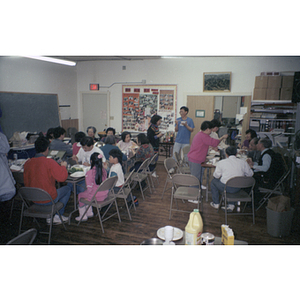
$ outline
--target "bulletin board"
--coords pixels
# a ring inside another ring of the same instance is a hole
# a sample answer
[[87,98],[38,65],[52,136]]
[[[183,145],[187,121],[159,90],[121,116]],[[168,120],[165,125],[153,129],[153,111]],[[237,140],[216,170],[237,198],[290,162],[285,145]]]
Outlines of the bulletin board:
[[155,114],[162,116],[162,122],[160,126],[160,132],[175,131],[175,124],[177,105],[177,85],[140,85],[136,86],[130,85],[122,85],[122,131],[145,132],[149,126],[151,117]]

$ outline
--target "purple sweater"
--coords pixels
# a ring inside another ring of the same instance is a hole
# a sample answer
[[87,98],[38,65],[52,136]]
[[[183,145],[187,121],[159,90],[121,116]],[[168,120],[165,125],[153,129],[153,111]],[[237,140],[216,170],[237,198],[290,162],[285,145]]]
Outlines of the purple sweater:
[[200,164],[204,162],[209,148],[209,146],[216,147],[218,146],[220,140],[212,138],[208,135],[201,131],[197,133],[193,139],[190,150],[188,154],[188,160],[191,162]]

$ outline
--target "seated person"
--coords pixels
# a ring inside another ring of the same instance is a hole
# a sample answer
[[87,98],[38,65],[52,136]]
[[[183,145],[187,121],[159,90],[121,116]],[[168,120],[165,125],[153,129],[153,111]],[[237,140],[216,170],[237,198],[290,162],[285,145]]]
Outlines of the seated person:
[[247,161],[251,168],[253,169],[256,182],[254,190],[255,198],[257,200],[259,200],[260,196],[258,189],[262,187],[270,189],[274,188],[275,184],[284,173],[284,164],[280,154],[274,152],[271,148],[272,142],[269,138],[265,138],[258,141],[257,148],[260,152],[261,156],[258,162],[253,162],[251,158],[248,158]]
[[[72,158],[74,160],[78,163],[82,163],[81,164],[86,166],[90,166],[90,156],[95,152],[97,152],[103,155],[103,157],[104,155],[101,149],[93,145],[95,144],[92,138],[87,136],[85,136],[80,140],[81,147],[78,152],[77,155],[73,155]],[[102,160],[105,165],[106,161],[105,156]]]
[[51,145],[50,143],[49,150],[67,151],[66,152],[66,156],[70,157],[73,155],[73,151],[72,146],[73,145],[64,143],[64,139],[66,130],[63,128],[59,126],[55,128],[54,129],[54,140],[52,140]]
[[247,154],[247,157],[252,159],[253,162],[257,162],[258,163],[261,156],[260,152],[257,148],[257,143],[258,145],[259,138],[256,137],[252,139],[249,144],[249,150]]
[[257,137],[257,135],[255,131],[251,129],[249,129],[244,133],[246,133],[245,138],[245,139],[242,144],[239,144],[238,147],[242,149],[248,150],[249,148],[249,144],[252,139],[256,137]]
[[54,128],[49,128],[46,134],[46,138],[51,142],[53,139],[54,141]]
[[99,139],[98,140],[95,136],[96,132],[96,128],[94,126],[90,126],[88,127],[87,128],[87,136],[92,137],[94,142],[94,143],[98,141]]
[[[63,186],[57,189],[56,188],[56,182],[63,182],[68,178],[68,173],[66,168],[67,162],[63,161],[59,164],[54,160],[50,158],[47,158],[50,143],[49,140],[44,137],[39,137],[35,142],[36,155],[24,164],[24,183],[25,187],[31,187],[40,188],[49,193],[55,203],[59,202],[63,203],[63,207],[61,208],[59,212],[62,216],[63,222],[67,222],[68,218],[63,215],[65,210],[66,205],[70,197],[71,190],[69,186]],[[53,219],[53,224],[61,224],[61,221],[58,215],[56,214]],[[51,205],[51,201],[48,201],[40,205]],[[47,223],[50,224],[50,219],[51,218],[47,219]]]
[[[106,159],[107,160],[109,160],[109,154],[110,150],[115,149],[121,150],[115,145],[115,137],[112,135],[110,135],[105,138],[105,145],[100,148],[103,152]],[[127,160],[127,156],[126,155],[122,153],[122,161],[126,161]]]
[[[116,136],[115,135],[115,129],[111,127],[108,127],[106,130],[106,137],[104,137],[101,139],[102,140],[100,141],[105,143],[105,138],[110,135]],[[115,137],[115,138],[116,143],[120,142],[118,141],[120,140]]]
[[[81,147],[78,152],[77,155],[73,155],[72,158],[77,163],[79,163],[85,166],[91,166],[90,162],[90,158],[92,154],[96,152],[97,153],[101,154],[103,156],[102,160],[103,164],[103,166],[106,170],[107,166],[106,159],[101,149],[95,146],[94,147],[94,142],[92,137],[86,136],[80,140]],[[79,181],[77,185],[76,192],[78,194],[85,191],[86,189],[85,181],[84,179],[80,181]],[[73,185],[72,183],[68,183],[68,185],[71,189],[73,192]]]
[[124,131],[121,135],[121,139],[117,144],[117,145],[121,151],[126,151],[133,148],[137,147],[137,144],[133,141],[131,139],[131,133],[127,131]]
[[[138,133],[137,140],[138,146],[140,146],[136,153],[136,161],[134,165],[130,170],[131,172],[134,168],[135,171],[137,171],[141,164],[148,158],[150,158],[155,154],[152,145],[150,144],[148,139],[144,133],[140,133],[139,135]],[[155,165],[149,165],[150,171],[151,171],[154,169]]]
[[[82,221],[87,221],[89,218],[94,216],[91,205],[87,211],[87,212],[83,218],[82,217],[85,212],[86,208],[86,205],[80,201],[83,197],[89,201],[91,201],[93,197],[101,183],[107,179],[107,173],[103,166],[102,161],[102,155],[96,152],[91,155],[91,169],[86,173],[85,180],[87,189],[83,192],[78,195],[78,200],[79,198],[78,204],[79,216],[74,219],[79,222],[82,218]],[[103,201],[107,197],[109,190],[101,191],[96,194],[96,198],[97,202]]]
[[7,137],[1,132],[0,133],[0,202],[3,201],[7,201],[12,199],[16,193],[15,183],[16,183],[13,176],[8,163],[7,154],[10,150],[10,148]]
[[[226,155],[226,159],[221,160],[217,163],[216,168],[213,174],[214,177],[211,183],[211,188],[212,200],[213,200],[210,204],[213,208],[218,209],[220,201],[219,197],[223,192],[227,181],[233,177],[242,176],[253,177],[253,172],[247,162],[243,160],[236,157],[237,151],[236,147],[231,146],[225,149]],[[229,193],[234,193],[239,192],[240,188],[227,187],[226,190]],[[228,203],[227,209],[230,213],[234,210],[235,206],[233,203]]]
[[86,136],[84,132],[80,131],[75,134],[75,142],[72,147],[73,151],[73,155],[77,155],[77,154],[79,151],[81,147],[80,141],[82,141],[80,140]]
[[[113,189],[115,193],[118,193],[125,181],[124,174],[122,166],[122,154],[121,150],[117,147],[116,149],[113,149],[109,151],[109,161],[111,166],[108,177],[118,176],[118,179]],[[126,199],[128,203],[132,203],[132,200],[130,193]],[[134,201],[136,198],[134,195],[133,197]]]

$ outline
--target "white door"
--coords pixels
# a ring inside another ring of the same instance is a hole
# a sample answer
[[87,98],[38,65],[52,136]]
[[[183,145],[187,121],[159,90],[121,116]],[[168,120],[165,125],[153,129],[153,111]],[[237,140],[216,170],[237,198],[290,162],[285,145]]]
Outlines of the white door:
[[[98,132],[102,131],[108,127],[108,95],[103,93],[82,93],[82,104],[83,130],[86,133],[87,126],[94,126]],[[95,137],[98,137],[97,132]]]

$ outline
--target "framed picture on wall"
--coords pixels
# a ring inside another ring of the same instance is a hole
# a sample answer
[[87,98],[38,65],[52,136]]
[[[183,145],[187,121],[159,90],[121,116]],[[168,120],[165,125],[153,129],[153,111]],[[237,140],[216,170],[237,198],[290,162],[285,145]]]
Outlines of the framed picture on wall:
[[203,92],[230,92],[231,88],[231,72],[219,72],[211,73],[213,72],[209,72],[207,73],[203,73]]

